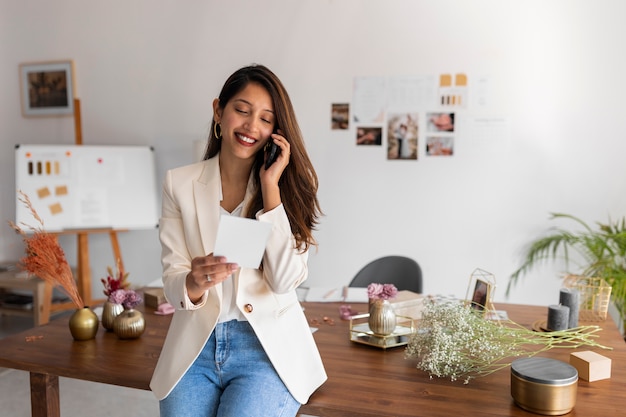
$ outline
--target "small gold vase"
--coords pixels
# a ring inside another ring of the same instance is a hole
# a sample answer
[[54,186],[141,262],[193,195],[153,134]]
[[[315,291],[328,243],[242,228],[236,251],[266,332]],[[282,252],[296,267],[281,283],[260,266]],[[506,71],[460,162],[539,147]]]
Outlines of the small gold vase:
[[99,321],[98,316],[88,307],[86,306],[81,309],[77,309],[70,318],[69,323],[70,331],[74,339],[80,341],[94,339],[97,333],[99,325]]
[[397,318],[393,306],[388,300],[380,300],[370,300],[368,323],[371,331],[376,335],[385,336],[392,334],[396,328]]
[[133,309],[125,309],[114,319],[113,328],[114,333],[121,339],[129,339],[138,338],[145,331],[145,319],[140,311]]
[[119,304],[108,301],[106,301],[103,306],[102,314],[101,319],[102,326],[108,331],[112,331],[115,318],[122,312],[125,310],[122,304]]

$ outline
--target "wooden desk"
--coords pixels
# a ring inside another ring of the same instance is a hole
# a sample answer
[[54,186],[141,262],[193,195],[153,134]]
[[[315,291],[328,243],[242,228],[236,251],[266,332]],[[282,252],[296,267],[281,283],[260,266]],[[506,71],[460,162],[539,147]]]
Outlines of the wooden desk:
[[[325,417],[341,416],[360,417],[395,416],[399,417],[420,415],[437,417],[474,414],[485,416],[536,416],[515,406],[510,395],[510,371],[506,369],[486,377],[473,380],[467,385],[445,379],[429,379],[428,375],[415,369],[415,361],[405,359],[403,347],[384,350],[349,342],[349,323],[338,318],[338,303],[303,303],[308,320],[318,319],[319,330],[314,334],[329,376],[328,380],[301,409],[301,413]],[[149,307],[146,312],[146,332],[136,340],[121,340],[101,328],[94,340],[78,342],[72,340],[67,324],[67,317],[56,319],[47,325],[23,332],[0,341],[0,366],[24,370],[31,373],[32,416],[59,417],[59,376],[147,390],[170,320],[170,316],[156,316]],[[626,397],[623,393],[626,382],[626,345],[613,322],[608,320],[601,323],[600,343],[614,347],[613,351],[595,350],[612,359],[612,379],[589,383],[580,379],[578,386],[577,404],[569,416],[622,416],[626,407]],[[546,308],[515,305],[498,305],[498,309],[506,309],[513,320],[528,326],[546,314]],[[568,361],[570,349],[554,349],[541,355]],[[325,316],[334,320],[334,326],[322,321]]]
[[[302,413],[323,417],[336,417],[341,416],[362,417],[387,416],[404,417],[420,415],[432,417],[475,415],[500,417],[507,416],[537,416],[514,405],[510,392],[510,368],[499,371],[489,376],[472,380],[465,386],[462,381],[451,382],[447,379],[429,379],[428,374],[416,369],[416,360],[404,359],[404,348],[400,347],[384,351],[377,348],[350,342],[348,338],[349,323],[335,319],[335,327],[323,323],[323,316],[337,317],[339,304],[309,305],[305,304],[308,319],[315,317],[321,322],[315,335],[329,378],[327,382],[312,396],[308,404],[301,408]],[[626,345],[612,320],[598,323],[602,327],[599,342],[615,349],[609,350],[581,348],[576,350],[593,350],[612,359],[612,379],[589,383],[579,379],[576,407],[567,416],[622,416],[626,407],[626,396],[623,391],[626,386]],[[547,307],[499,304],[496,308],[507,311],[511,319],[530,328],[533,322],[547,316]],[[554,349],[540,355],[568,362],[571,349]],[[357,311],[366,311],[363,306]]]

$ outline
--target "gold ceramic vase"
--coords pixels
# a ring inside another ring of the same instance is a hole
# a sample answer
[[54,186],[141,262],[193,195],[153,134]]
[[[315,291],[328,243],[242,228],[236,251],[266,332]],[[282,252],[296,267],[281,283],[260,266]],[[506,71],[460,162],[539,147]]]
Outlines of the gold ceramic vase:
[[121,339],[129,339],[138,338],[145,331],[145,319],[140,311],[133,309],[125,309],[114,319],[113,328],[114,333]]
[[99,325],[99,320],[97,315],[88,307],[84,307],[81,309],[77,309],[70,318],[69,323],[69,327],[73,338],[80,341],[94,339],[97,333]]
[[108,331],[112,331],[115,318],[122,312],[125,310],[122,304],[119,304],[108,301],[106,301],[103,306],[102,314],[101,319],[102,326]]
[[376,335],[385,336],[392,334],[395,329],[397,321],[396,315],[392,304],[387,300],[375,299],[377,300],[370,300],[368,323],[371,331]]

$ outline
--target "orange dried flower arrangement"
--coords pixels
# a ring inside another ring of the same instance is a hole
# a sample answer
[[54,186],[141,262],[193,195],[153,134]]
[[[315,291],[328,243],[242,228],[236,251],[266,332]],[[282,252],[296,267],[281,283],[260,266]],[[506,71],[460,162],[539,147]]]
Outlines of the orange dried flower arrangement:
[[60,286],[67,294],[78,309],[85,307],[77,288],[76,282],[56,235],[44,231],[44,223],[34,208],[28,196],[20,190],[18,200],[25,205],[40,225],[36,227],[23,224],[32,234],[28,232],[12,221],[7,222],[13,229],[22,236],[25,246],[26,256],[20,260],[20,268],[44,280],[53,286]]

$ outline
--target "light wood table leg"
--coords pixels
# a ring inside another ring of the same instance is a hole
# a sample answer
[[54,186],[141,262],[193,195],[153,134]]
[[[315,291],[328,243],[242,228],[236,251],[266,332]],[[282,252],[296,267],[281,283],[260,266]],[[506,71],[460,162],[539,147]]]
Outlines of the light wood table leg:
[[43,281],[38,284],[36,288],[33,292],[33,310],[34,322],[36,326],[47,324],[50,319],[52,296],[52,285],[47,282]]
[[88,241],[89,237],[88,233],[84,232],[79,232],[77,238],[78,252],[77,256],[78,272],[78,290],[83,300],[82,300],[85,306],[92,307],[91,275],[89,256],[89,245]]
[[32,417],[60,417],[59,383],[59,379],[57,375],[42,374],[31,372],[30,375],[31,397],[31,409]]
[[119,272],[124,273],[125,271],[118,239],[116,231],[112,231],[109,233],[110,237],[111,243],[116,265],[119,269]]

